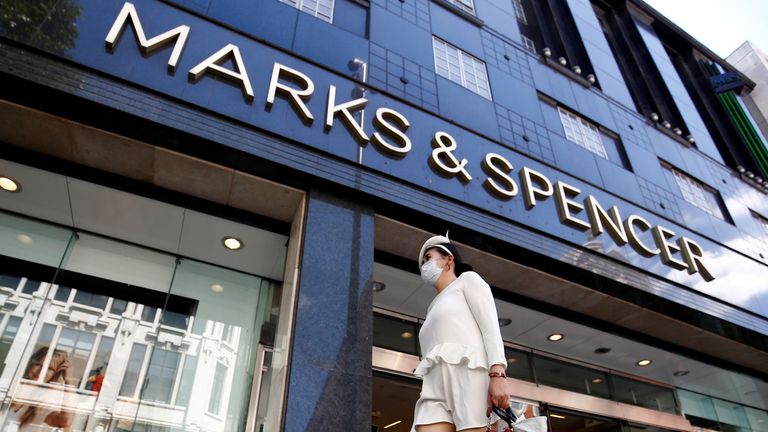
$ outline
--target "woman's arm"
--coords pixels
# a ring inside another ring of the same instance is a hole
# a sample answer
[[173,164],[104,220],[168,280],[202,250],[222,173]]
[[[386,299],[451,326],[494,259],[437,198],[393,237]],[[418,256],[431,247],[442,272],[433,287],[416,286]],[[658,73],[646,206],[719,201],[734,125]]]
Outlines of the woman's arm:
[[499,365],[502,373],[506,368],[507,363],[499,327],[497,311],[489,285],[476,273],[472,272],[468,272],[462,275],[466,280],[466,285],[463,290],[467,303],[478,326],[481,332],[487,357],[489,370],[494,365]]

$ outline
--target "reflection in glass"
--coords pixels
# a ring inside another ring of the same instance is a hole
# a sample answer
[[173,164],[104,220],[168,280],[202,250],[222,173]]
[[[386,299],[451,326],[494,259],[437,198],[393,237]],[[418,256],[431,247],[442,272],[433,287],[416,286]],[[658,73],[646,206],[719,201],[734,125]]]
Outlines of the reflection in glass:
[[[280,294],[276,284],[262,278],[164,254],[88,234],[72,237],[69,231],[22,221],[37,241],[28,249],[11,248],[7,241],[0,241],[0,399],[0,431],[18,432],[27,431],[189,431],[222,432],[243,430],[248,412],[266,413],[262,406],[249,404],[252,382],[263,383],[258,401],[266,407],[275,397],[269,394],[269,361],[256,368],[257,354],[274,342],[275,325],[280,313]],[[16,228],[5,230],[0,219],[0,240],[19,232]],[[224,290],[212,290],[213,285],[224,286]]]
[[125,370],[119,394],[121,396],[126,396],[132,398],[136,397],[136,391],[139,377],[145,357],[146,351],[146,345],[140,344],[134,344],[131,350],[126,369]]

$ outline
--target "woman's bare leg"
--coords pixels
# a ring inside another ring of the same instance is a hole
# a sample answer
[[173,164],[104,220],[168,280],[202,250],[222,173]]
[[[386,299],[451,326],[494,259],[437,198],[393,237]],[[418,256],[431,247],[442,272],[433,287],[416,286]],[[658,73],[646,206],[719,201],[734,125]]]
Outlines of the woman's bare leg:
[[416,432],[456,432],[454,425],[452,423],[444,422],[436,423],[424,425],[416,425]]

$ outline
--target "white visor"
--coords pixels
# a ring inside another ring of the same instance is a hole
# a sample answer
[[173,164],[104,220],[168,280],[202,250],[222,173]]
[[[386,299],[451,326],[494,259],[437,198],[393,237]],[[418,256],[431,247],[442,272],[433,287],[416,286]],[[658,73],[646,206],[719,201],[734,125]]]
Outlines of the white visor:
[[420,269],[423,264],[424,255],[429,249],[437,247],[443,250],[453,257],[453,255],[447,247],[443,246],[444,243],[450,243],[450,241],[447,237],[443,236],[433,236],[426,241],[421,248],[417,261]]

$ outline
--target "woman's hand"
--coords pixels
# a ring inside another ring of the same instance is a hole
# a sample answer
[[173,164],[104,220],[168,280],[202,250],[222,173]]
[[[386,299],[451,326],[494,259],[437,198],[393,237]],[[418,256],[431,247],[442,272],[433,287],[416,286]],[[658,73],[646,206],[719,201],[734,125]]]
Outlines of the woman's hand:
[[[491,377],[488,391],[489,397],[489,402],[495,406],[504,409],[509,408],[509,394],[507,388],[506,378],[502,377]],[[490,370],[490,372],[497,372],[502,374],[506,373],[504,367],[500,365],[493,365]]]

